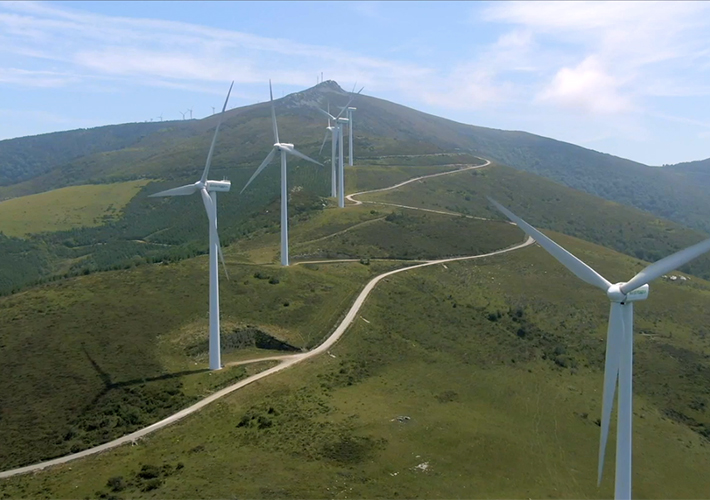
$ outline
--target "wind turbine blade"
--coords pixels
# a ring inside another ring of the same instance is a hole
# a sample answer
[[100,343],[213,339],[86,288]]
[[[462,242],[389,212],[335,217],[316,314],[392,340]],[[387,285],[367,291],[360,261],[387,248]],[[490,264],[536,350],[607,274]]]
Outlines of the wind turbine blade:
[[229,277],[223,255],[219,236],[216,225],[216,207],[206,188],[202,188],[200,191],[207,214],[211,231],[214,227],[219,257],[222,263],[226,277],[229,281]]
[[175,188],[174,188],[156,193],[149,195],[149,197],[158,197],[179,196],[183,196],[190,195],[196,192],[199,188],[194,184],[190,184]]
[[345,107],[342,108],[340,112],[336,117],[335,119],[340,118],[341,115],[345,112],[352,102],[356,96],[360,94],[364,88],[364,85],[356,94],[351,96]]
[[221,113],[217,124],[213,138],[208,155],[203,173],[201,178],[201,182],[204,183],[207,179],[208,174],[212,159],[213,153],[215,146],[220,126],[223,120],[224,113],[226,109],[227,104],[234,82],[232,81]]
[[602,477],[604,462],[606,445],[608,440],[609,428],[611,417],[619,370],[619,356],[620,342],[624,333],[623,306],[619,303],[614,302],[611,304],[607,338],[604,377],[603,396],[598,467],[598,486],[600,485]]
[[600,275],[585,263],[559,245],[539,231],[511,212],[492,198],[488,197],[489,201],[512,221],[516,223],[523,231],[531,237],[562,264],[580,279],[605,291],[606,292],[612,284]]
[[205,207],[210,225],[214,225],[214,216],[212,199],[209,194],[206,188],[202,188],[200,191],[203,203]]
[[217,232],[216,239],[217,237],[217,242],[219,257],[222,263],[223,269],[224,270],[226,279],[229,280],[229,276],[225,262],[221,245],[218,234]]
[[294,148],[288,148],[290,149],[286,149],[286,152],[295,156],[316,164],[322,166],[324,166],[319,162],[305,155],[305,154],[301,153]]
[[327,129],[324,138],[324,140],[321,146],[319,151],[319,155],[322,154],[322,151],[327,141],[329,131]]
[[336,118],[328,112],[320,108],[317,108],[317,110],[326,116],[330,119],[335,120]]
[[710,250],[710,238],[683,250],[679,251],[656,262],[648,266],[638,273],[629,281],[620,287],[622,293],[627,293],[663,275],[680,267]]
[[275,144],[280,142],[279,140],[277,124],[276,120],[275,109],[273,101],[273,94],[272,89],[271,80],[269,80],[271,109],[272,122],[274,137]]
[[241,195],[244,191],[248,186],[261,172],[273,159],[277,151],[277,148],[273,148],[252,176],[244,187],[240,192]]

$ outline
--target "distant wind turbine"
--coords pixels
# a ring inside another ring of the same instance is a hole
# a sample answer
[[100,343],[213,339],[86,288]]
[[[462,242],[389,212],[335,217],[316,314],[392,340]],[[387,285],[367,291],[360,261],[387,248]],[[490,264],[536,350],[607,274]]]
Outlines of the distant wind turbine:
[[287,155],[292,155],[322,166],[322,164],[301,153],[295,149],[293,144],[280,142],[278,133],[271,82],[269,80],[272,122],[273,132],[275,141],[271,150],[246,184],[240,193],[241,194],[248,186],[274,158],[277,152],[280,152],[281,164],[281,263],[284,267],[289,265],[288,244],[288,211],[287,207],[288,199],[287,170]]
[[[354,159],[353,150],[353,111],[357,111],[357,108],[349,106],[346,106],[347,113],[346,117],[348,121],[348,133],[349,137],[348,144],[348,158],[349,166],[353,166]],[[364,88],[363,86],[357,94],[359,94]],[[353,92],[354,92],[356,85],[353,88]]]
[[183,121],[185,118],[185,114],[186,116],[187,112],[184,112],[180,111],[181,115],[182,113],[182,117]]
[[339,133],[337,123],[335,126],[331,125],[331,116],[329,112],[329,103],[328,106],[328,124],[324,138],[324,140],[318,153],[321,154],[330,133],[331,137],[331,197],[336,197],[338,192],[337,183],[337,169],[336,165],[337,157],[336,149],[338,142]]
[[193,110],[192,109],[188,109],[188,111],[190,115],[190,119],[194,118],[193,117],[193,113],[192,115]]
[[215,114],[215,109],[217,109],[213,106],[212,105],[213,114]]
[[[342,116],[342,115],[354,99],[355,95],[353,95],[345,106],[338,115],[334,116],[318,107],[317,109],[335,123],[338,140],[337,139],[338,149],[338,162],[337,187],[338,205],[340,208],[344,208],[344,177],[343,130],[343,126],[348,123],[348,119]],[[361,88],[356,95],[360,93],[363,90]]]
[[546,236],[494,200],[489,198],[490,202],[556,259],[580,279],[603,290],[611,302],[607,338],[602,407],[601,430],[598,467],[598,484],[601,484],[605,451],[617,381],[619,387],[617,421],[615,490],[615,499],[630,499],[632,491],[631,484],[632,442],[632,375],[633,353],[633,302],[647,299],[649,294],[649,282],[685,264],[710,250],[710,238],[647,266],[627,282],[612,284],[583,262]]
[[217,370],[221,368],[220,332],[218,263],[217,259],[219,254],[226,275],[227,271],[222,253],[217,230],[217,192],[229,192],[231,185],[230,180],[217,181],[207,180],[217,138],[227,104],[234,82],[231,83],[211,144],[202,176],[197,182],[150,195],[152,197],[184,196],[200,192],[207,214],[209,225],[209,351],[209,370]]

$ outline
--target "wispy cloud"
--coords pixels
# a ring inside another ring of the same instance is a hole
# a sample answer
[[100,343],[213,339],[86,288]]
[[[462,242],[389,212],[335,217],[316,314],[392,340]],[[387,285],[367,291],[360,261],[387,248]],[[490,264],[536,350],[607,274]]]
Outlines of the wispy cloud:
[[364,56],[325,46],[310,45],[284,39],[270,38],[245,33],[173,21],[112,17],[69,10],[42,3],[22,2],[0,4],[0,29],[4,37],[13,39],[2,50],[43,58],[67,65],[67,71],[90,72],[105,76],[126,76],[188,81],[223,82],[233,79],[242,83],[262,82],[271,77],[277,83],[308,86],[321,67],[329,67],[330,73],[345,79],[354,76],[374,87],[382,84],[420,76],[428,70],[409,64]]

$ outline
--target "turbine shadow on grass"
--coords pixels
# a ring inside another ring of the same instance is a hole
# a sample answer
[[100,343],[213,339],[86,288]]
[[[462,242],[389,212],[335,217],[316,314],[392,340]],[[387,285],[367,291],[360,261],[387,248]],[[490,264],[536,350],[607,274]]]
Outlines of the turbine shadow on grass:
[[114,389],[119,389],[136,385],[162,380],[168,380],[185,376],[210,371],[206,368],[169,373],[151,377],[138,378],[121,382],[113,382],[110,374],[102,369],[100,365],[93,359],[84,346],[81,347],[90,363],[104,384],[103,390],[87,405],[87,409],[93,406],[104,396]]

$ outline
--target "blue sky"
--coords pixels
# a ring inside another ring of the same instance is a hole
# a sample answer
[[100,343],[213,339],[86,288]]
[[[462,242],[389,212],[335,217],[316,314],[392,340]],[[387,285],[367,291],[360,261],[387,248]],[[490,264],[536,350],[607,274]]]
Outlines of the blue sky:
[[693,2],[193,2],[54,2],[0,2],[0,139],[78,128],[137,121],[179,119],[188,108],[196,119],[210,114],[221,102],[231,79],[236,80],[230,108],[268,99],[268,78],[278,96],[315,85],[320,72],[349,90],[357,82],[368,94],[461,122],[509,130],[523,130],[653,165],[710,158],[710,2]]

